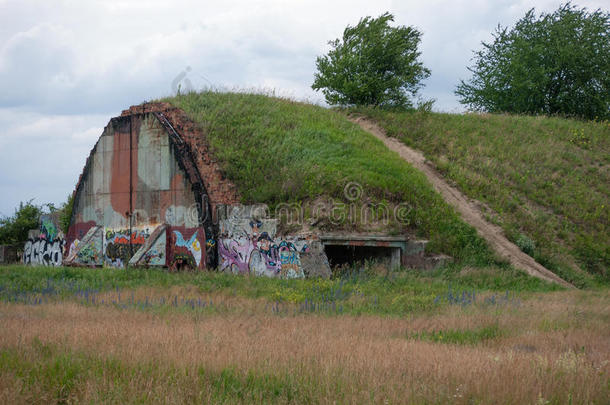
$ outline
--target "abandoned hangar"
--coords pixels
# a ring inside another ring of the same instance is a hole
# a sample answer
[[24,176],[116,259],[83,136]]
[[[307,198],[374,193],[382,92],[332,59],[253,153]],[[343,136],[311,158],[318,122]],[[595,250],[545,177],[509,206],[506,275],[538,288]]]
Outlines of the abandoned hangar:
[[[84,266],[160,266],[175,270],[186,268],[201,270],[205,269],[288,278],[311,276],[329,276],[330,266],[370,258],[385,259],[388,266],[410,265],[429,267],[431,263],[424,255],[425,242],[409,240],[406,235],[325,233],[315,228],[289,233],[279,230],[278,221],[263,204],[241,205],[239,190],[224,176],[221,166],[215,161],[201,129],[187,117],[183,111],[167,103],[154,102],[132,107],[110,121],[92,150],[76,186],[71,221],[64,240],[61,264]],[[59,264],[44,262],[44,244],[40,244],[39,264]]]

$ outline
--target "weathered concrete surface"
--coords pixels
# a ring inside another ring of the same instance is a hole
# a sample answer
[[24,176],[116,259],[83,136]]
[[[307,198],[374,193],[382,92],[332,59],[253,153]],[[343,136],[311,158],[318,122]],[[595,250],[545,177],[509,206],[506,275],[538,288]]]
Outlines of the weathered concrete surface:
[[[196,269],[213,268],[217,263],[216,242],[212,208],[219,203],[235,203],[239,197],[233,185],[225,179],[217,163],[210,158],[202,133],[178,110],[165,103],[156,103],[133,107],[110,121],[91,153],[76,188],[73,215],[67,237],[67,245],[74,249],[94,226],[102,226],[101,242],[98,236],[87,244],[85,262],[91,264],[124,267],[144,245],[148,248],[137,257],[137,264],[172,266],[195,265]],[[147,240],[161,226],[168,226],[164,242],[160,238],[154,246],[146,244]],[[70,263],[83,264],[84,245],[77,255],[70,255]]]
[[167,224],[162,224],[157,227],[139,250],[133,255],[129,261],[129,266],[162,266],[166,265],[167,237],[167,231],[169,227]]
[[331,274],[331,270],[329,264],[328,259],[324,251],[323,245],[317,241],[312,241],[309,245],[307,251],[300,254],[301,267],[306,278],[312,278],[318,277],[322,278],[329,278]]
[[153,112],[166,119],[170,131],[175,131],[188,147],[194,163],[205,185],[211,206],[211,212],[215,214],[217,205],[224,204],[230,205],[239,203],[240,195],[235,185],[226,178],[219,164],[210,153],[205,134],[194,122],[189,119],[183,111],[172,106],[168,103],[147,103],[137,106],[133,106],[122,112],[122,116],[127,116]]

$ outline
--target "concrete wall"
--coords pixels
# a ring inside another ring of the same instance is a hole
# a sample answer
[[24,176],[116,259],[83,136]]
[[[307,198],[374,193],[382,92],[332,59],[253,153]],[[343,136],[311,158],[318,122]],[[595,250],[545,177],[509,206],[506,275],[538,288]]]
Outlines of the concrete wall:
[[[153,258],[149,255],[151,265],[171,266],[176,258],[181,261],[187,260],[199,269],[206,268],[206,233],[201,216],[206,210],[203,192],[193,187],[193,173],[188,173],[188,158],[180,148],[179,139],[172,139],[166,128],[154,113],[121,116],[111,120],[92,151],[77,187],[71,224],[66,239],[71,263],[85,265],[125,266],[158,227],[165,224],[174,228],[166,234],[165,252],[161,250],[161,243],[154,247],[157,252]],[[101,227],[86,238],[86,234],[95,227]],[[86,239],[86,246],[77,246]]]
[[24,264],[41,265],[60,266],[63,261],[66,242],[59,223],[59,218],[56,212],[52,214],[41,215],[39,222],[39,229],[29,231],[28,238],[24,246],[22,259]]
[[265,217],[267,211],[265,205],[251,206],[242,206],[236,205],[222,208],[219,214],[219,235],[218,240],[219,270],[232,273],[284,278],[302,278],[306,276],[330,276],[330,268],[319,240],[315,235],[293,235],[277,236],[277,219]]

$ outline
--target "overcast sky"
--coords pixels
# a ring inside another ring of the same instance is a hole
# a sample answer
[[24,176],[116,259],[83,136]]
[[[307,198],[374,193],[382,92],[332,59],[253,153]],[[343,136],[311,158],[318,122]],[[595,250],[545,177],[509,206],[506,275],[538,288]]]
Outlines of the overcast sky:
[[[423,62],[432,72],[421,93],[424,99],[436,98],[435,110],[458,113],[462,110],[453,92],[460,79],[467,79],[472,51],[479,48],[481,41],[489,41],[496,25],[511,26],[533,6],[539,12],[557,9],[561,1],[456,0],[400,1],[288,1],[254,0],[232,1],[109,1],[55,1],[0,0],[0,215],[12,215],[19,202],[33,199],[36,204],[63,202],[72,191],[89,153],[109,119],[131,105],[173,94],[178,80],[183,88],[190,84],[195,89],[207,86],[235,89],[273,90],[279,95],[322,104],[323,96],[311,90],[316,57],[328,51],[327,41],[340,37],[346,25],[354,25],[364,16],[377,16],[386,11],[393,13],[397,24],[416,26],[423,34],[421,48]],[[581,1],[576,4],[593,10],[610,6],[607,1]]]

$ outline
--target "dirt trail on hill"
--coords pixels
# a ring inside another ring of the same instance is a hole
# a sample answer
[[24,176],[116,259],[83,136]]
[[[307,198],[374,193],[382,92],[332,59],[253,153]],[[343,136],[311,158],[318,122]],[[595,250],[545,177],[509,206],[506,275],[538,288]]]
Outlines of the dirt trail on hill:
[[508,260],[514,267],[524,270],[530,275],[544,280],[554,282],[569,288],[576,288],[571,284],[567,282],[537,262],[533,258],[522,251],[505,237],[501,228],[486,221],[482,213],[475,203],[454,187],[448,184],[441,174],[428,162],[422,153],[407,146],[398,140],[387,136],[382,128],[372,121],[362,117],[351,116],[347,118],[383,142],[389,149],[396,152],[405,160],[424,173],[437,191],[442,195],[446,202],[453,206],[461,215],[463,219],[477,230],[480,236],[486,240],[500,257]]

